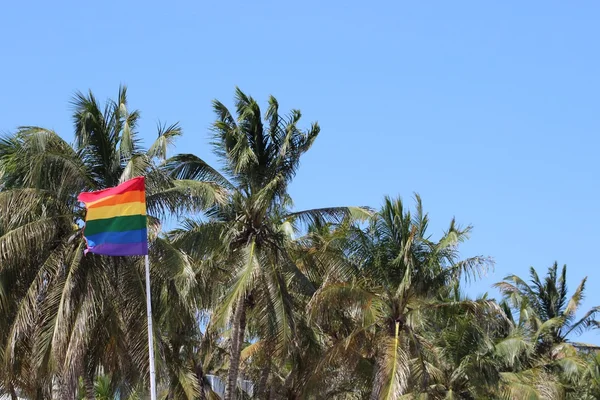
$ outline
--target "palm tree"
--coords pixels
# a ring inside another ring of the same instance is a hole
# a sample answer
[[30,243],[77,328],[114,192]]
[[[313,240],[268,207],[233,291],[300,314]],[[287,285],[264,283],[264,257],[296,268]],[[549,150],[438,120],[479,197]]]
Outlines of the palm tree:
[[[165,391],[165,400],[177,399],[188,400],[203,400],[212,399],[215,395],[208,379],[207,375],[218,373],[224,366],[225,353],[218,343],[218,337],[209,329],[202,333],[201,324],[205,324],[205,319],[191,313],[182,313],[181,310],[187,308],[188,304],[178,304],[174,308],[169,300],[170,305],[166,305],[170,310],[162,313],[163,317],[161,324],[163,328],[161,338],[166,375],[164,381]],[[176,282],[170,290],[178,290]]]
[[[531,342],[531,350],[525,368],[515,375],[524,385],[548,387],[548,382],[554,382],[551,386],[553,392],[558,396],[567,394],[585,372],[586,365],[582,352],[578,350],[581,344],[570,342],[570,336],[598,327],[598,322],[595,318],[600,307],[593,307],[577,320],[576,316],[584,294],[587,277],[582,280],[569,299],[566,278],[567,266],[563,266],[559,275],[556,261],[548,270],[543,282],[533,267],[530,268],[531,285],[516,275],[510,275],[495,285],[504,296],[508,314],[518,316],[518,321],[512,323],[521,333],[523,340]],[[597,347],[589,345],[582,345],[588,349]]]
[[[457,286],[453,291],[444,301],[453,304],[448,307],[439,308],[433,317],[431,323],[431,328],[425,334],[429,342],[432,343],[436,361],[434,366],[430,367],[428,385],[416,386],[411,394],[415,398],[422,396],[434,399],[489,399],[496,398],[497,388],[500,380],[501,362],[505,360],[496,356],[494,340],[497,333],[506,322],[500,310],[496,308],[490,308],[481,313],[479,309],[466,308],[461,306],[470,300],[461,295],[459,290]],[[480,304],[485,301],[485,296],[477,300]]]
[[586,371],[582,378],[583,378],[579,389],[578,398],[581,399],[595,399],[600,398],[600,352],[596,350],[586,356],[587,366]]
[[577,312],[583,298],[587,277],[583,278],[572,296],[569,299],[566,278],[567,266],[563,266],[559,276],[558,271],[558,265],[556,261],[548,270],[546,278],[542,281],[533,267],[530,268],[531,285],[516,275],[510,275],[495,285],[501,292],[512,307],[514,311],[520,315],[521,321],[528,324],[533,331],[540,331],[541,335],[538,345],[540,352],[546,352],[554,345],[566,342],[571,334],[579,334],[588,329],[593,329],[599,326],[599,322],[594,319],[599,311],[600,307],[594,307],[586,312],[580,319],[576,319]]
[[10,389],[19,388],[31,399],[48,398],[57,385],[62,389],[62,398],[73,398],[79,376],[83,377],[88,399],[94,398],[93,380],[100,367],[105,367],[113,381],[134,384],[148,374],[143,267],[141,260],[130,258],[111,258],[93,255],[83,256],[84,242],[81,229],[84,211],[76,199],[79,192],[103,189],[139,175],[146,175],[152,265],[162,267],[152,269],[152,284],[157,320],[161,318],[159,303],[161,293],[175,281],[186,282],[187,287],[195,285],[195,276],[189,274],[182,257],[173,257],[178,251],[169,251],[169,245],[160,235],[160,218],[173,214],[200,211],[223,198],[223,189],[214,183],[172,178],[167,167],[167,149],[182,130],[176,125],[159,127],[157,139],[147,151],[141,147],[137,132],[138,112],[128,110],[126,87],[120,87],[116,101],[109,100],[103,110],[91,92],[86,95],[79,93],[73,98],[75,135],[75,145],[69,144],[53,131],[37,127],[24,127],[0,140],[0,213],[7,218],[0,219],[0,298],[6,299],[10,307],[0,307],[2,326],[0,336],[3,385]]
[[435,373],[435,347],[426,334],[431,327],[431,318],[436,310],[448,307],[460,307],[475,311],[493,308],[493,303],[484,300],[452,302],[442,301],[449,288],[457,284],[461,278],[476,276],[488,267],[490,260],[484,257],[476,257],[458,261],[458,244],[466,239],[471,228],[461,229],[452,221],[449,228],[438,242],[431,240],[427,233],[428,217],[423,211],[421,201],[417,195],[417,211],[415,215],[405,210],[401,199],[386,198],[384,205],[364,231],[354,229],[354,237],[350,242],[351,246],[346,252],[352,273],[351,277],[339,279],[339,266],[314,296],[309,307],[314,322],[326,331],[332,317],[341,315],[353,328],[341,339],[332,331],[334,341],[326,356],[327,360],[367,358],[374,360],[371,399],[397,399],[429,381],[429,376]]
[[171,234],[175,244],[196,259],[215,266],[214,271],[222,279],[226,289],[217,295],[220,304],[215,311],[213,326],[219,327],[226,321],[231,321],[229,366],[224,400],[233,399],[239,373],[240,357],[247,328],[273,345],[268,348],[270,352],[285,352],[291,346],[296,324],[294,301],[291,291],[311,296],[315,289],[297,267],[288,250],[291,239],[290,232],[299,229],[299,224],[319,218],[338,220],[361,210],[341,207],[292,212],[288,187],[296,173],[302,155],[309,150],[321,130],[315,122],[306,132],[297,127],[301,117],[300,111],[294,110],[287,116],[280,116],[278,102],[271,96],[264,117],[257,102],[236,88],[235,99],[236,117],[220,101],[213,101],[213,107],[218,119],[214,124],[214,150],[222,165],[224,174],[220,175],[201,160],[191,155],[182,155],[171,163],[174,177],[189,179],[197,178],[214,180],[228,189],[228,198],[224,204],[217,204],[206,213],[206,219],[201,221],[188,221],[185,227]]
[[[134,389],[114,387],[114,383],[110,376],[105,374],[99,374],[93,383],[93,394],[95,400],[141,400],[143,391]],[[85,400],[87,395],[84,383],[82,379],[79,384],[80,389],[77,398],[79,400]],[[124,397],[123,393],[128,393],[128,395]]]

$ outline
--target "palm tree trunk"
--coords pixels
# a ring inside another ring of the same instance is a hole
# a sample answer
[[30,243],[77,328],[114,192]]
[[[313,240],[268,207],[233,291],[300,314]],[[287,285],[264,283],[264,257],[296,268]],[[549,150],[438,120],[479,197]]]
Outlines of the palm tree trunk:
[[273,347],[274,341],[267,337],[265,344],[265,357],[267,364],[262,370],[258,385],[256,392],[257,397],[262,400],[268,400],[271,396],[271,392],[267,386],[268,380],[270,376],[271,370],[271,359],[273,352]]
[[[393,375],[389,376],[381,376],[379,372],[383,373],[383,363],[386,357],[382,354],[376,354],[376,367],[374,377],[372,390],[370,400],[376,400],[380,399],[382,395],[381,390],[384,385],[384,381],[392,379]],[[394,341],[396,352],[397,354],[398,340],[399,342],[400,321],[396,320],[393,324],[390,324],[390,327],[393,331],[393,335],[392,337]],[[394,360],[394,367],[396,367],[396,360]],[[385,398],[390,398],[388,393]]]
[[52,400],[76,400],[77,396],[78,385],[76,381],[74,384],[68,382],[61,377],[57,377],[57,380],[55,384],[55,388],[53,388],[52,395]]
[[11,384],[9,387],[9,391],[11,399],[12,400],[18,400],[18,397],[15,390],[13,385]]
[[286,392],[286,399],[289,400],[296,400],[298,397],[295,392],[295,389],[293,384],[292,383],[294,375],[293,372],[295,371],[291,371],[286,378],[284,382],[284,389]]
[[276,385],[272,383],[274,382],[272,380],[271,388],[269,390],[269,398],[271,399],[275,399],[277,394]]
[[95,400],[95,391],[93,379],[89,374],[84,374],[84,381],[86,400]]
[[202,365],[194,362],[195,366],[194,366],[196,378],[198,382],[200,392],[199,396],[199,400],[206,400],[205,386],[204,383],[204,375]]
[[224,396],[224,400],[232,400],[235,398],[239,369],[241,349],[243,344],[246,324],[246,309],[245,296],[241,296],[236,307],[233,324],[230,360],[227,382]]
[[373,375],[373,379],[371,395],[370,394],[369,400],[378,400],[379,398],[380,386],[378,380],[378,376],[379,370],[381,367],[381,361],[379,353],[379,351],[376,352],[375,366]]
[[[256,393],[259,398],[263,400],[269,400],[270,396],[270,392],[267,388],[267,384],[270,373],[271,368],[270,361],[267,366],[265,366],[261,372],[261,376],[259,382]],[[267,358],[270,357],[270,354],[267,354]]]

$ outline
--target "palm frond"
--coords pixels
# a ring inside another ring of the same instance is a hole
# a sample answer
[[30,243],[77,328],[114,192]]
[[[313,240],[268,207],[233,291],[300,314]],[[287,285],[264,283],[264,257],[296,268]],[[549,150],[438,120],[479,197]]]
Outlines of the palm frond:
[[328,208],[322,208],[300,211],[287,214],[283,216],[283,220],[292,222],[296,221],[301,223],[305,226],[310,226],[319,223],[334,223],[338,224],[347,218],[351,218],[355,221],[363,221],[372,216],[372,210],[367,207],[330,207]]
[[252,286],[253,280],[257,279],[258,275],[258,268],[259,264],[255,240],[251,242],[240,251],[236,262],[238,263],[237,270],[232,283],[230,285],[231,288],[228,294],[222,301],[215,314],[214,324],[218,325],[222,325],[231,314],[234,304],[245,297],[249,290]]
[[596,329],[600,327],[600,325],[595,318],[600,312],[600,307],[596,306],[591,309],[584,314],[580,319],[566,327],[566,331],[564,333],[564,337],[568,337],[572,333],[579,335],[585,331],[591,329]]
[[229,190],[233,189],[234,186],[222,175],[218,171],[214,169],[204,161],[198,157],[192,154],[179,154],[167,159],[164,163],[164,168],[171,176],[177,179],[190,180],[197,180],[201,181],[214,182]]
[[[571,297],[563,313],[567,319],[572,319],[579,307],[582,301],[584,296],[585,286],[587,279],[588,278],[584,278],[579,285]],[[566,298],[566,291],[565,293],[564,293]]]
[[213,183],[191,180],[173,180],[169,186],[148,193],[146,199],[148,211],[151,215],[162,217],[169,215],[182,215],[186,213],[193,213],[202,211],[218,203],[223,202],[225,198],[225,194],[222,188],[218,185]]
[[408,369],[409,362],[408,357],[400,345],[399,326],[398,321],[395,325],[395,335],[386,339],[382,347],[383,357],[375,378],[375,384],[376,398],[384,400],[394,400],[399,398],[405,391],[408,384],[410,373]]
[[163,161],[167,161],[167,154],[169,147],[173,146],[174,142],[176,138],[182,135],[182,130],[178,123],[168,125],[158,125],[158,138],[154,142],[149,149],[147,153],[148,157],[153,158],[157,158]]

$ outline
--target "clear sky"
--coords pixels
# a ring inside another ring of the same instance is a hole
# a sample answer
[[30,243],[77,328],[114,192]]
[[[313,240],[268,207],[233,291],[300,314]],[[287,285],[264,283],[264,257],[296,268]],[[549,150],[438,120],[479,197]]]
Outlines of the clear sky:
[[[92,89],[101,100],[115,96],[120,83],[128,84],[130,105],[142,111],[141,135],[149,141],[155,134],[156,122],[180,122],[186,132],[175,151],[195,153],[212,162],[207,131],[213,119],[210,102],[215,97],[230,105],[236,85],[264,104],[270,93],[278,97],[282,109],[301,108],[306,124],[317,119],[322,127],[322,134],[306,157],[291,190],[298,208],[344,205],[380,206],[384,195],[401,195],[410,205],[413,191],[420,193],[432,219],[433,232],[438,235],[454,215],[461,223],[475,225],[471,241],[463,247],[464,255],[491,255],[496,261],[496,271],[468,288],[470,295],[482,294],[509,272],[526,276],[529,265],[544,273],[554,260],[568,264],[570,289],[574,289],[581,278],[589,276],[585,309],[600,304],[599,235],[600,218],[598,153],[600,120],[600,4],[596,1],[359,1],[171,1],[99,1],[11,1],[3,5],[0,14],[0,131],[8,132],[20,125],[38,125],[54,129],[67,139],[72,137],[69,100],[75,91]],[[586,334],[582,340],[599,343],[599,333]]]

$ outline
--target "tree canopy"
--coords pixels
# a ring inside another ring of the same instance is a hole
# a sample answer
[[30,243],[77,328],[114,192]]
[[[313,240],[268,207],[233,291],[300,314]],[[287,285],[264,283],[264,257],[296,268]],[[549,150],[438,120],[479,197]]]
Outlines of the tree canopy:
[[157,377],[160,399],[372,399],[592,399],[600,397],[600,353],[595,345],[577,342],[581,332],[598,328],[598,307],[581,311],[587,277],[571,292],[567,286],[567,267],[553,263],[543,278],[531,266],[528,282],[515,273],[494,285],[501,297],[468,298],[462,286],[494,270],[493,259],[487,255],[463,256],[460,247],[473,231],[452,218],[444,232],[430,233],[429,217],[418,194],[410,204],[398,197],[384,197],[381,206],[319,204],[319,192],[314,190],[315,209],[297,210],[288,191],[302,160],[321,132],[317,123],[303,125],[300,110],[281,111],[277,99],[269,97],[265,106],[237,88],[232,108],[215,99],[210,142],[219,164],[211,166],[196,154],[171,152],[182,130],[178,123],[158,126],[155,141],[145,148],[138,131],[140,112],[129,107],[126,87],[119,88],[116,98],[101,104],[91,92],[74,94],[72,143],[48,128],[25,126],[0,137],[0,395],[31,400],[64,399],[142,399],[148,396],[149,372],[144,265],[141,257],[110,257],[84,253],[85,208],[76,200],[79,193],[112,187],[137,176],[145,176]]

